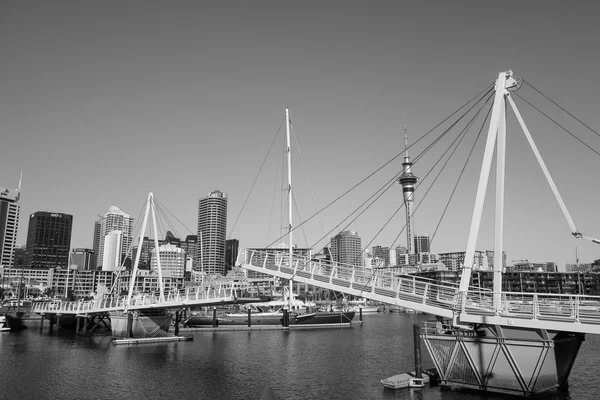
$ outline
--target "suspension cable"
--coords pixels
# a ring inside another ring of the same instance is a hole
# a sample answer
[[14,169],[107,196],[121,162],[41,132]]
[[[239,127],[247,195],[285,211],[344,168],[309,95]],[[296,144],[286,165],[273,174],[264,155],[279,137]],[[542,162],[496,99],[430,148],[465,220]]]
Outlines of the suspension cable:
[[528,82],[523,79],[521,80],[538,93],[555,105],[570,116],[588,129],[595,134],[600,137],[600,134],[589,126],[576,117],[571,113],[554,101],[540,91]]
[[231,234],[232,234],[245,207],[252,191],[264,166],[268,156],[278,135],[285,120],[285,117],[283,117],[278,129],[265,156],[257,174],[245,199],[239,213],[235,220],[229,235],[228,237],[231,238]]
[[[477,99],[451,126],[444,131],[443,136],[473,109],[484,98],[493,92],[493,84],[491,84],[443,120],[407,148],[409,149],[418,143],[453,116],[473,102],[473,100]],[[296,226],[293,230],[297,229],[340,200],[359,186],[384,168],[396,159],[404,154],[404,151],[397,154],[358,183],[332,201],[316,213],[300,224]],[[371,198],[375,197],[381,190],[391,182],[396,180],[398,176],[403,172],[401,171],[392,179],[376,192]],[[315,243],[315,245],[322,240],[345,221],[348,217],[341,222]],[[355,213],[369,201],[368,199],[357,207],[350,215]],[[424,151],[419,154],[415,160],[418,160],[422,154],[430,149],[431,145]],[[270,244],[269,246],[280,240],[283,236]],[[362,215],[366,210],[363,210],[358,216]],[[381,194],[374,199],[377,200]],[[350,223],[357,219],[355,218]],[[371,206],[370,204],[367,208]]]
[[[578,141],[597,155],[600,156],[600,153],[587,144],[572,133],[563,126],[549,116],[531,103],[515,92],[512,92],[512,94],[522,100],[537,111],[543,115],[556,125],[562,129]],[[591,130],[595,133],[597,132]],[[588,127],[590,130],[592,129]]]

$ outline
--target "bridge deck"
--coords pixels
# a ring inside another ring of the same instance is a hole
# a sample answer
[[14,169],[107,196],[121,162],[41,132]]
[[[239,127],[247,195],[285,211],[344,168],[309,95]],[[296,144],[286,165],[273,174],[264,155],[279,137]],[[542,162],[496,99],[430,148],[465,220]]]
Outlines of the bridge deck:
[[409,308],[450,319],[457,315],[457,322],[464,324],[492,324],[525,328],[587,333],[600,333],[600,296],[502,292],[500,305],[497,310],[493,307],[491,291],[481,290],[469,290],[465,302],[458,302],[458,284],[443,284],[424,278],[361,267],[346,266],[335,263],[320,261],[313,261],[303,256],[294,256],[291,266],[287,252],[269,253],[257,251],[247,251],[243,267],[249,270],[262,273],[366,298],[388,304]]
[[105,298],[86,301],[63,301],[35,303],[31,311],[40,314],[74,314],[72,315],[103,313],[112,311],[150,309],[165,309],[195,306],[209,306],[240,303],[258,302],[259,298],[237,298],[232,288],[220,288],[204,291],[199,287],[192,287],[179,291],[171,292],[165,295],[162,301],[157,294],[148,294],[133,296],[130,304],[127,304],[127,298],[122,296]]

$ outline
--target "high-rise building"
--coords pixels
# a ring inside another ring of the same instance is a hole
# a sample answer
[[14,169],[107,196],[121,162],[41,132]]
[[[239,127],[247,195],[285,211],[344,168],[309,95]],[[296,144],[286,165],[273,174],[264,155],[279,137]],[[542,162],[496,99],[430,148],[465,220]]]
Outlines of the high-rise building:
[[422,234],[420,235],[415,235],[414,238],[414,252],[415,254],[426,253],[430,253],[430,239],[428,234]]
[[222,192],[215,190],[199,200],[198,211],[198,238],[199,244],[197,258],[197,269],[211,275],[226,275],[226,270],[225,266],[226,244],[227,200],[227,196]]
[[226,241],[226,258],[225,256],[226,270],[228,271],[232,269],[235,265],[238,256],[239,248],[239,239],[230,239]]
[[362,266],[362,242],[356,231],[342,231],[332,238],[331,239],[331,253],[333,261],[353,266]]
[[402,255],[408,254],[408,251],[406,247],[400,245],[395,248],[395,264],[398,265],[404,265],[408,263],[407,258]]
[[121,245],[118,258],[120,263],[124,263],[126,258],[130,259],[132,254],[127,254],[133,240],[133,231],[134,219],[115,206],[111,206],[106,214],[99,220],[95,222],[94,231],[94,244],[93,248],[97,256],[97,261],[96,265],[98,269],[103,269],[104,245],[106,235],[113,231],[122,231]]
[[389,247],[379,246],[373,246],[372,249],[372,256],[375,258],[383,260],[383,265],[380,266],[385,267],[386,267],[390,265],[390,251]]
[[[138,269],[143,270],[150,270],[151,256],[151,250],[155,247],[154,240],[147,238],[149,237],[144,237],[142,241],[142,248],[139,261]],[[139,245],[134,245],[132,251],[132,262],[135,262],[137,255]]]
[[[186,254],[184,250],[173,244],[167,243],[169,244],[160,245],[158,249],[160,258],[161,272],[162,277],[167,278],[184,278],[186,259]],[[151,258],[151,272],[156,275],[158,274],[158,260],[156,254],[156,247],[151,250],[152,255]]]
[[123,237],[123,232],[119,230],[113,230],[108,233],[104,238],[103,247],[102,245],[103,253],[101,258],[102,262],[102,265],[101,269],[104,271],[117,271],[121,264],[121,253]]
[[[92,269],[102,269],[98,267],[98,262],[100,247],[100,243],[103,238],[101,235],[101,219],[94,222],[93,243],[92,247],[94,252],[92,259]],[[101,216],[98,217],[102,218]]]
[[69,267],[73,269],[82,270],[90,270],[95,269],[93,262],[94,258],[94,250],[86,248],[76,248],[71,251]]
[[73,215],[58,213],[52,213],[43,211],[39,211],[30,215],[24,264],[26,268],[67,268],[69,264],[69,253],[70,249]]
[[191,271],[196,266],[197,262],[196,258],[198,246],[198,239],[197,235],[187,235],[185,239],[181,244],[181,248],[185,250],[186,254],[188,260],[186,264],[186,271]]
[[16,244],[20,207],[19,201],[20,195],[20,182],[19,189],[13,190],[4,187],[0,187],[0,266],[10,267],[14,267],[14,252]]

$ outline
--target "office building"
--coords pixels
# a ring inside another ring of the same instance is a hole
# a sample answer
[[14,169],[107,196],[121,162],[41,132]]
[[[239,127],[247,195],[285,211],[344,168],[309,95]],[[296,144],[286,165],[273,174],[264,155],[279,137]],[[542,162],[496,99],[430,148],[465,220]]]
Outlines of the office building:
[[430,251],[430,239],[428,234],[423,234],[419,235],[415,235],[414,238],[414,253],[416,254],[425,253],[429,253]]
[[121,251],[122,247],[123,235],[122,231],[117,230],[113,230],[107,234],[104,238],[104,243],[102,247],[103,251],[102,260],[102,264],[101,271],[115,271],[119,270],[121,263]]
[[26,249],[24,264],[26,268],[67,268],[69,264],[69,255],[71,238],[73,215],[58,213],[52,213],[43,211],[39,211],[30,215],[29,220]]
[[13,190],[4,187],[0,187],[0,266],[10,267],[14,267],[14,250],[15,250],[19,220],[20,205],[19,201],[20,197],[20,182],[19,189]]
[[331,239],[331,253],[333,261],[351,266],[362,266],[362,244],[361,239],[356,231],[342,231],[332,238]]
[[[158,249],[160,259],[161,275],[165,278],[184,278],[186,259],[186,254],[184,250],[174,244],[168,244],[160,245]],[[156,248],[151,249],[151,274],[158,276],[158,260],[156,254]]]
[[93,249],[83,248],[76,248],[71,251],[70,258],[69,268],[73,269],[84,270],[90,270],[95,269],[95,265],[93,263],[95,254]]
[[[138,269],[143,270],[150,270],[151,254],[152,250],[155,246],[154,240],[147,238],[149,237],[144,237],[142,241],[142,248],[138,265]],[[136,259],[139,246],[138,243],[134,243],[132,251],[132,266]]]
[[381,260],[382,261],[382,265],[376,264],[379,266],[385,267],[390,265],[390,251],[389,247],[379,246],[373,246],[372,249],[372,255],[373,259]]
[[93,250],[97,256],[97,260],[96,264],[97,268],[102,269],[104,264],[103,260],[105,239],[106,235],[113,231],[120,231],[122,235],[118,257],[119,263],[125,263],[126,260],[131,260],[131,254],[130,249],[133,239],[133,231],[134,219],[115,206],[111,206],[106,214],[99,220],[95,222],[94,229],[94,241]]
[[226,244],[227,200],[227,196],[222,192],[215,190],[199,200],[198,207],[198,229],[197,233],[199,242],[197,258],[200,262],[197,265],[197,270],[202,271],[210,275],[226,275],[226,270],[225,266]]
[[192,271],[195,267],[197,263],[196,259],[198,247],[198,240],[197,235],[187,235],[185,239],[181,244],[181,248],[185,251],[187,256],[186,267],[186,271]]
[[225,259],[226,267],[227,271],[230,271],[236,264],[237,259],[239,250],[239,239],[230,239],[226,241],[226,255]]

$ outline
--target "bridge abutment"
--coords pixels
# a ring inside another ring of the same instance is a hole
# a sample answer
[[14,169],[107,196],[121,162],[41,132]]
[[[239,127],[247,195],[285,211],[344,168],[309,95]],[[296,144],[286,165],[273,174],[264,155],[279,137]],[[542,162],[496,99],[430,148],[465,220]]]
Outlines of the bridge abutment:
[[516,328],[496,325],[479,325],[471,329],[454,327],[441,321],[425,322],[421,330],[421,336],[430,354],[439,375],[441,386],[529,396],[553,389],[567,387],[569,375],[585,336],[581,333],[550,332],[543,329]]

